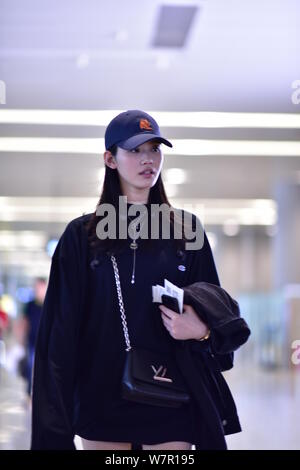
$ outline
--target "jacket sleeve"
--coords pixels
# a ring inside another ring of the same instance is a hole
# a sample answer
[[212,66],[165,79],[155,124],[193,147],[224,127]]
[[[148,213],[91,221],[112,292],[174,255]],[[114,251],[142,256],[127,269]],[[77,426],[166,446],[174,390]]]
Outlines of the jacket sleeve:
[[78,228],[71,222],[65,230],[59,241],[52,259],[49,281],[41,317],[36,346],[34,365],[32,403],[32,423],[31,450],[44,449],[70,449],[75,450],[73,424],[73,405],[74,387],[76,376],[77,356],[81,309],[83,304],[84,280],[83,272],[84,260],[83,237],[78,234]]
[[205,282],[197,282],[184,288],[184,294],[185,302],[191,305],[200,317],[209,327],[211,331],[210,342],[212,349],[218,354],[224,354],[231,353],[236,350],[247,341],[250,334],[250,330],[246,322],[240,315],[239,305],[225,290],[218,286]]

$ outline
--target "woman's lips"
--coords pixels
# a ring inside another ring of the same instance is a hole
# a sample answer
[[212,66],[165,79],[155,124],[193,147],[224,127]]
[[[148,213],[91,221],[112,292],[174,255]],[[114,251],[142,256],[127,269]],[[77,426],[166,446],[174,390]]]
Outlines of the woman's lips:
[[152,173],[148,173],[150,174],[143,174],[139,175],[146,179],[150,179],[155,175]]
[[149,179],[153,177],[154,175],[154,171],[152,170],[144,170],[143,172],[139,173],[139,175],[147,179]]

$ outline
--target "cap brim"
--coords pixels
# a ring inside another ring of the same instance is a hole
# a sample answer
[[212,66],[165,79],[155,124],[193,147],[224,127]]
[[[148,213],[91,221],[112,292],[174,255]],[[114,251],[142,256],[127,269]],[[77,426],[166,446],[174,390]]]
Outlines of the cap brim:
[[173,147],[171,143],[167,140],[160,136],[155,135],[155,134],[146,133],[144,134],[138,134],[126,140],[117,143],[117,147],[118,146],[126,150],[132,150],[146,142],[150,141],[151,140],[155,140],[168,146],[169,147]]

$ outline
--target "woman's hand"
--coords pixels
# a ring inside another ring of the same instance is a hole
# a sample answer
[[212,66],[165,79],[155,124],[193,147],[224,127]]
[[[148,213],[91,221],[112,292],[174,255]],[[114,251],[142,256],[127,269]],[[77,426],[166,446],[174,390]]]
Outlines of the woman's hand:
[[195,311],[192,306],[184,304],[183,314],[179,314],[171,310],[163,305],[158,305],[161,311],[161,315],[163,323],[166,328],[170,334],[174,339],[182,340],[193,339],[200,339],[207,335],[209,331],[208,326],[200,319]]

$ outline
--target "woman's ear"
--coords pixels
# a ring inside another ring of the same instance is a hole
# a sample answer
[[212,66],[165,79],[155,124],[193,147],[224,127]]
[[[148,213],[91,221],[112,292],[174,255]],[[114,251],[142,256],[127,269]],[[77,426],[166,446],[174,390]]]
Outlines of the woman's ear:
[[104,154],[104,164],[111,168],[112,169],[116,169],[117,167],[117,163],[115,158],[110,151],[105,151]]

